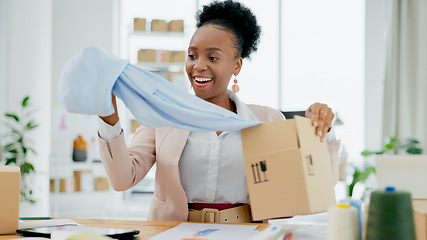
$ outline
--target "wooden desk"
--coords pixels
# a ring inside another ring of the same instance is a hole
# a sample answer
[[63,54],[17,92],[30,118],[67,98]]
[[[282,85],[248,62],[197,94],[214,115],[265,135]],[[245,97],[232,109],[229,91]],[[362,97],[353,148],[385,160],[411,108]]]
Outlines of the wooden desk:
[[[84,219],[71,219],[85,226],[102,227],[129,229],[139,230],[140,234],[138,235],[141,240],[147,239],[156,235],[157,234],[167,230],[176,226],[183,222],[163,221],[147,221],[125,220],[118,220]],[[17,238],[20,236],[14,235],[0,235],[0,240]],[[250,225],[259,225],[257,230],[262,230],[266,228],[270,224],[247,224]]]

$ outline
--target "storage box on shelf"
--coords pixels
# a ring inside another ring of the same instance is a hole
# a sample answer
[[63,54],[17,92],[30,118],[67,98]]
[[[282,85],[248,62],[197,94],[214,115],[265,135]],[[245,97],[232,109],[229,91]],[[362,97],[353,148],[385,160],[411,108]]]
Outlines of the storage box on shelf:
[[185,63],[186,56],[186,52],[184,51],[173,51],[165,50],[145,49],[142,49],[138,50],[138,62],[147,62],[168,63],[172,62],[176,63]]
[[[132,63],[143,69],[155,72],[155,73],[164,72],[166,74],[158,74],[167,78],[168,74],[168,71],[177,72],[183,71],[185,59],[186,59],[186,51],[181,51],[188,45],[188,40],[184,40],[185,35],[184,30],[184,20],[180,19],[173,19],[169,21],[162,19],[156,19],[148,20],[145,18],[142,17],[138,18],[134,18],[133,29],[130,29],[128,41],[129,57]],[[142,25],[146,27],[144,31]],[[164,48],[158,46],[166,46]]]
[[137,31],[146,31],[146,19],[144,18],[134,18],[134,30]]
[[171,32],[184,32],[184,21],[182,20],[171,20],[168,24],[168,30]]
[[153,19],[151,22],[151,31],[168,31],[168,23],[164,20],[157,19]]
[[157,58],[156,57],[156,50],[154,49],[142,49],[138,50],[138,62],[156,62]]
[[76,217],[80,216],[87,217],[107,217],[114,207],[112,196],[112,191],[104,186],[97,188],[97,182],[100,182],[99,178],[102,178],[104,182],[107,181],[106,174],[101,162],[96,161],[74,162],[69,158],[54,158],[51,160],[50,173],[50,190],[51,188],[50,200],[51,204],[50,209],[50,215],[56,217]]
[[71,163],[61,163],[56,166],[51,166],[51,169],[55,171],[55,174],[51,174],[50,185],[50,191],[53,193],[57,192],[61,193],[78,192],[87,192],[96,190],[95,186],[97,181],[99,182],[103,179],[102,181],[107,181],[106,175],[102,165],[100,162],[85,162],[81,163],[73,162]]

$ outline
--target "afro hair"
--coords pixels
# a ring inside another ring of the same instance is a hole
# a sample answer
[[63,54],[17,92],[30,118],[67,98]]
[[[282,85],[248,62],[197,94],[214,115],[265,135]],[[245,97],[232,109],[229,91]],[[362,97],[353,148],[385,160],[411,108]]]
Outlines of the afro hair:
[[224,1],[215,1],[208,5],[203,6],[203,10],[199,11],[196,17],[197,23],[196,25],[198,28],[204,25],[211,24],[216,26],[223,30],[231,31],[235,36],[235,46],[237,50],[237,56],[244,58],[250,58],[251,53],[256,51],[259,41],[261,32],[261,28],[257,23],[257,19],[250,9],[246,7],[242,4],[236,1],[230,0]]

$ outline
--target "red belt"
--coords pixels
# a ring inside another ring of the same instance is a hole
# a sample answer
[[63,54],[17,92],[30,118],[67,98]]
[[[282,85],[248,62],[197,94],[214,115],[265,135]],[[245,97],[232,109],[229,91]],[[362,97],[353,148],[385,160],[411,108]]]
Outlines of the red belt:
[[202,210],[205,208],[211,208],[219,210],[222,210],[236,207],[241,205],[243,204],[231,204],[213,203],[189,203],[188,206],[189,208],[197,210]]

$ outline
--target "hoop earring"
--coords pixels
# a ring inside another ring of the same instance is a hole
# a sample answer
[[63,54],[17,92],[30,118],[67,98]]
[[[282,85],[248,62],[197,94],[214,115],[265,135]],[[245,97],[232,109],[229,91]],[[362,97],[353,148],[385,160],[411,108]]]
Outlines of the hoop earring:
[[238,81],[237,82],[237,78],[235,75],[234,83],[232,87],[232,91],[235,93],[237,93],[239,90],[239,86],[237,85]]

